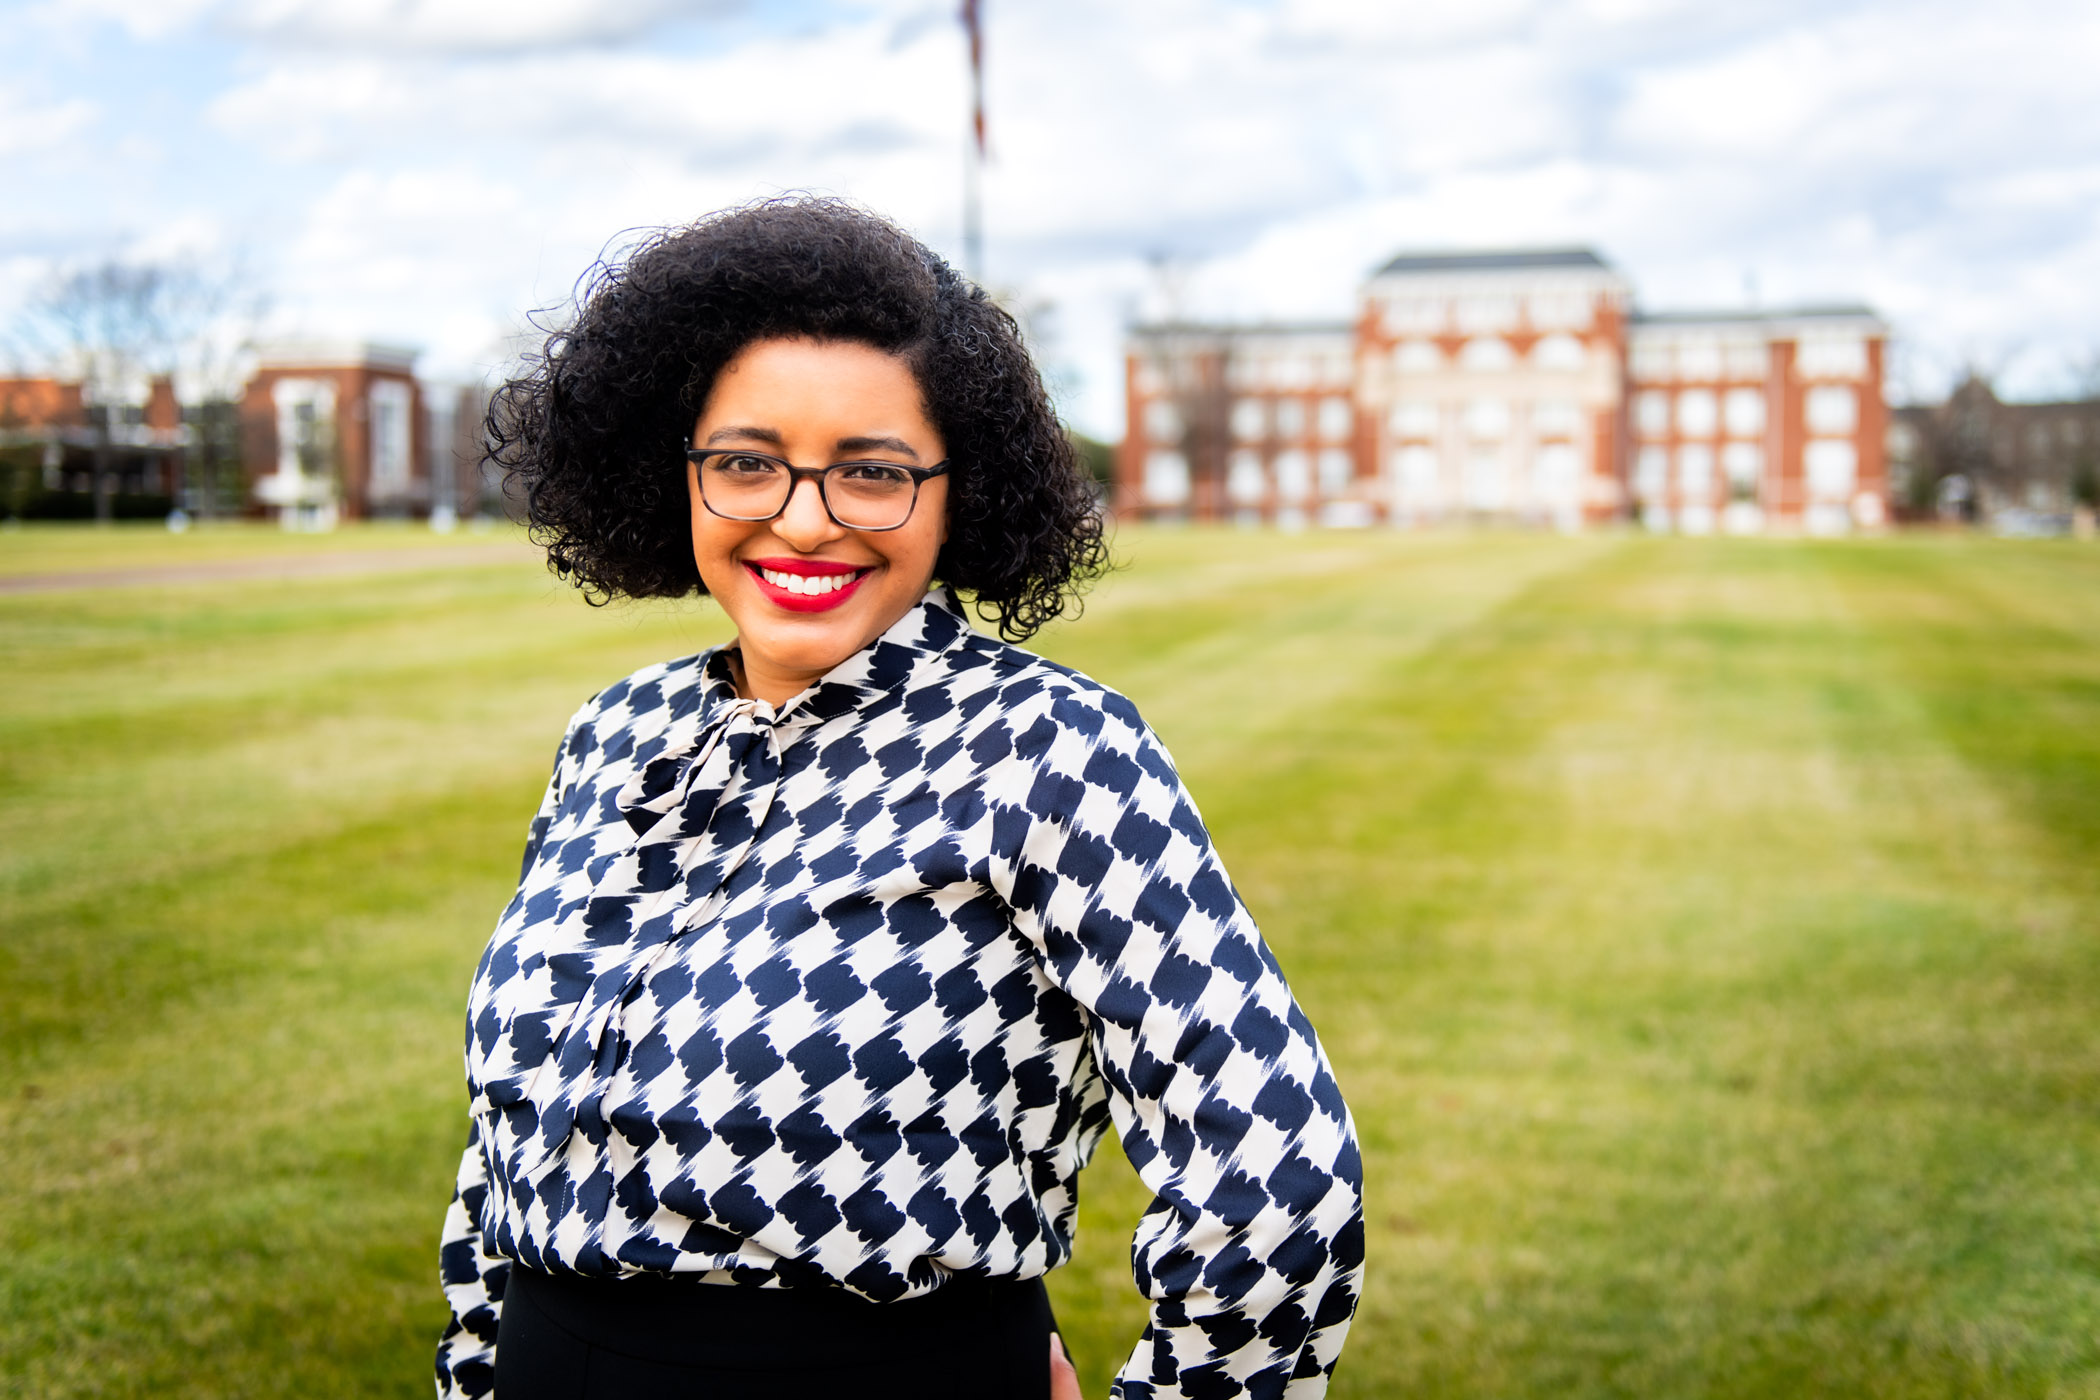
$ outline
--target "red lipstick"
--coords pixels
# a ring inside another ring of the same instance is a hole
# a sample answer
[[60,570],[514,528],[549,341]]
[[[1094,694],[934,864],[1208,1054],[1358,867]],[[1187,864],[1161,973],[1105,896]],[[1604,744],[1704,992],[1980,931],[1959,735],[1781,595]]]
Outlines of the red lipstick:
[[[783,557],[741,561],[764,597],[783,609],[796,612],[822,612],[841,606],[853,595],[872,568],[826,560]],[[784,583],[767,577],[768,573],[789,581]]]

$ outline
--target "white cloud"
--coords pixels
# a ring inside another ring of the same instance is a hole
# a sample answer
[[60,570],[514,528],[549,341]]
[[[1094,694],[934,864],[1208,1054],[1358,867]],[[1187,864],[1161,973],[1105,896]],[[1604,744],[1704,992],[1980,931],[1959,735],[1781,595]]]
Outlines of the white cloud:
[[497,54],[529,48],[630,41],[671,20],[719,15],[737,8],[733,0],[507,0],[499,5],[488,0],[52,0],[46,11],[66,19],[116,21],[135,37],[157,39],[205,25],[232,35],[284,45]]
[[51,151],[81,134],[97,118],[98,110],[94,103],[78,98],[42,103],[27,94],[0,86],[0,159],[14,158]]
[[[1753,274],[1764,299],[1870,299],[1935,363],[1956,364],[1965,345],[2036,346],[2020,364],[2041,364],[2100,324],[2100,108],[2088,95],[2100,54],[2100,11],[2065,0],[2007,0],[1985,12],[1950,0],[1785,0],[1746,9],[1667,0],[1494,0],[1396,5],[1383,0],[1067,0],[1067,4],[988,6],[988,106],[995,160],[985,180],[991,278],[1032,302],[1055,301],[1049,352],[1077,388],[1072,411],[1097,433],[1120,429],[1119,328],[1152,292],[1151,254],[1182,261],[1189,310],[1232,316],[1345,316],[1362,273],[1399,246],[1590,241],[1625,267],[1650,305],[1731,302]],[[196,145],[220,144],[216,203],[185,203],[181,184],[139,195],[155,226],[198,215],[213,228],[264,228],[285,313],[466,358],[529,306],[560,298],[609,237],[785,188],[812,188],[864,199],[948,250],[958,246],[965,87],[952,6],[937,0],[875,0],[832,11],[666,0],[63,0],[55,10],[156,43],[218,44],[227,74],[195,99]],[[37,117],[67,141],[144,139],[184,153],[185,136],[122,122],[84,95]]]

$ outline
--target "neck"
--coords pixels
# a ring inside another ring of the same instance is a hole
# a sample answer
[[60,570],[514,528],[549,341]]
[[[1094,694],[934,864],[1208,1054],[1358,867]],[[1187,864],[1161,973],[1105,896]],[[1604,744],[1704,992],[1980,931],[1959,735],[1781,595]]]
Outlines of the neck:
[[805,672],[780,670],[761,665],[753,666],[740,645],[729,653],[729,661],[736,690],[740,698],[761,700],[777,708],[821,678],[822,671]]

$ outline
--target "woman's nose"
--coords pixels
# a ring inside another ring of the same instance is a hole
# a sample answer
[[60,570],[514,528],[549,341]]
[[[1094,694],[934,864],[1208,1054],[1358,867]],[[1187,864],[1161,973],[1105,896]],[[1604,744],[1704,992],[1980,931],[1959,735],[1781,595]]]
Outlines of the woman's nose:
[[795,482],[788,502],[773,523],[774,531],[784,542],[805,553],[842,532],[831,519],[825,506],[818,481],[806,478]]

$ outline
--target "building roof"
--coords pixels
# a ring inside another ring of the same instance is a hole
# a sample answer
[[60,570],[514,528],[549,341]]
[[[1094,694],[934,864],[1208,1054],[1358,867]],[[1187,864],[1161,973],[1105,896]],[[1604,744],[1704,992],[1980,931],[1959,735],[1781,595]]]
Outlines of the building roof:
[[1636,309],[1631,318],[1635,325],[1698,325],[1755,322],[1782,322],[1823,319],[1880,320],[1872,308],[1862,304],[1773,308],[1739,308],[1723,310],[1654,312]]
[[338,369],[361,368],[411,372],[420,352],[416,348],[352,340],[301,339],[269,342],[258,347],[257,356],[262,369]]
[[1581,247],[1470,251],[1406,252],[1395,255],[1379,268],[1374,275],[1417,273],[1484,272],[1549,268],[1611,269],[1593,249]]

